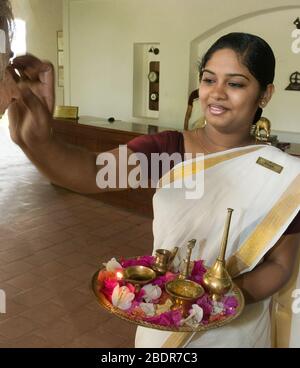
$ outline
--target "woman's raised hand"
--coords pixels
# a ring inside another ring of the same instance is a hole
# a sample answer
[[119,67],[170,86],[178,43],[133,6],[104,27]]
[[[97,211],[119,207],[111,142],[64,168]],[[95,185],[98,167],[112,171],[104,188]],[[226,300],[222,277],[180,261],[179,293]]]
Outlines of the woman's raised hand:
[[16,83],[14,90],[13,100],[8,109],[9,123],[10,132],[12,140],[23,148],[29,148],[34,150],[34,146],[38,146],[46,143],[50,141],[51,133],[51,123],[55,100],[54,85],[54,69],[51,63],[47,62],[43,62],[30,54],[18,57],[14,59],[13,64],[8,67],[7,70]]
[[[99,168],[105,165],[97,165],[97,154],[84,149],[66,144],[51,134],[52,128],[54,101],[54,69],[50,63],[42,61],[31,55],[15,58],[12,65],[8,66],[6,70],[12,87],[12,99],[8,109],[10,134],[12,139],[24,152],[33,163],[51,182],[58,185],[80,193],[97,193],[111,188],[99,188],[96,179]],[[119,161],[119,148],[109,151],[115,156],[117,164]],[[116,173],[120,172],[117,166]],[[128,155],[132,152],[128,149]]]

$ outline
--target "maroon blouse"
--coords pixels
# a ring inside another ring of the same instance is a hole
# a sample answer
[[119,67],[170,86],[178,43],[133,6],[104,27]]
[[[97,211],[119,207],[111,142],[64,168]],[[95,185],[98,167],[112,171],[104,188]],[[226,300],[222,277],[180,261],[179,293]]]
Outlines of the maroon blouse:
[[[165,152],[170,155],[176,152],[180,153],[182,161],[184,157],[184,139],[183,134],[177,131],[165,131],[157,134],[149,135],[143,135],[136,138],[127,143],[128,148],[134,152],[140,152],[144,153],[147,157],[149,165],[148,169],[149,177],[151,173],[151,153],[161,153]],[[299,211],[294,219],[288,227],[284,234],[289,234],[296,233],[300,232],[300,213]],[[160,170],[159,177],[163,176],[162,168],[160,166]],[[179,162],[171,162],[171,168]]]

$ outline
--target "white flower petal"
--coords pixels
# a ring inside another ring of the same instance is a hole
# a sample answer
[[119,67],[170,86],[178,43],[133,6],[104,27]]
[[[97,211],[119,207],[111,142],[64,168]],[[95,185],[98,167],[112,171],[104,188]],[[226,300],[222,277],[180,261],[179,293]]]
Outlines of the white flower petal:
[[193,304],[191,309],[189,311],[189,316],[186,318],[181,320],[180,324],[183,325],[185,325],[184,324],[192,327],[197,325],[202,321],[203,317],[203,309],[199,306],[197,304]]
[[154,316],[155,314],[155,308],[153,303],[140,303],[140,307],[147,316]]
[[192,307],[193,313],[194,311],[194,315],[193,319],[198,323],[200,323],[202,321],[203,317],[203,310],[199,305],[195,304],[193,304]]
[[103,263],[103,264],[106,268],[106,270],[112,272],[116,270],[117,269],[122,269],[122,267],[120,263],[114,258],[111,259],[111,260],[106,263]]
[[157,299],[161,296],[162,292],[161,288],[160,287],[156,285],[149,284],[147,285],[146,285],[141,289],[144,290],[144,294],[145,293],[143,297],[146,302],[150,302]]
[[117,284],[113,291],[112,296],[112,304],[122,310],[126,310],[130,308],[132,303],[131,303],[135,296],[135,294],[131,292],[130,291],[128,287],[124,286],[121,287]]
[[211,314],[214,315],[222,313],[224,309],[224,307],[223,303],[219,302],[217,302],[213,301],[213,309]]

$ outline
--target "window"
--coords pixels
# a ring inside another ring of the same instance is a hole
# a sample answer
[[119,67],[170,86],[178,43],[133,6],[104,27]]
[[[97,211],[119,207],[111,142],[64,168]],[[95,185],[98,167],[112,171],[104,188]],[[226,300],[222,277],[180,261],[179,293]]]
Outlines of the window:
[[26,53],[26,23],[24,20],[16,18],[15,21],[15,26],[13,38],[11,47],[13,52],[14,52],[14,56],[22,55]]

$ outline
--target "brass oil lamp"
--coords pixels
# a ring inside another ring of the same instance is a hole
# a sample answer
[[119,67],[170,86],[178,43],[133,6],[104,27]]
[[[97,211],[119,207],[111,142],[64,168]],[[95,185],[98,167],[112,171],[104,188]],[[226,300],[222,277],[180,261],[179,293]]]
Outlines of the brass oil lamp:
[[228,208],[227,218],[226,221],[219,255],[213,266],[207,271],[203,278],[204,285],[207,290],[211,295],[213,300],[218,301],[232,288],[232,280],[229,274],[226,269],[225,259],[225,255],[227,246],[231,217],[233,210],[234,209]]
[[174,280],[167,283],[165,286],[167,293],[172,297],[173,301],[172,309],[178,309],[182,311],[183,316],[187,316],[190,308],[191,304],[199,298],[204,294],[204,290],[201,285],[191,280],[188,280],[190,265],[191,252],[195,245],[196,241],[194,238],[193,240],[189,241],[186,259],[184,260],[185,264],[183,271],[180,274],[177,279]]

